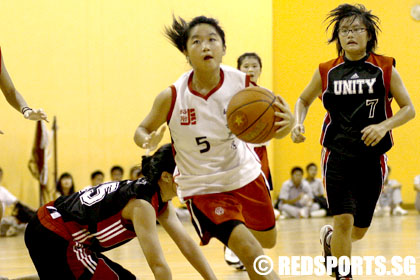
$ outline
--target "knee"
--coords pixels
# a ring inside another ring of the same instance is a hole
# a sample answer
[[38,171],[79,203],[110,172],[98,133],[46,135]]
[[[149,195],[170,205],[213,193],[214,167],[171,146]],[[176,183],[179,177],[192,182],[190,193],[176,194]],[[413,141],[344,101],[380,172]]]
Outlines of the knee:
[[272,236],[262,239],[264,240],[259,240],[262,247],[267,249],[271,249],[275,247],[276,243],[276,237],[270,237]]
[[351,236],[353,241],[361,240],[365,235],[367,231],[367,229],[365,229],[353,228],[352,233],[352,235]]

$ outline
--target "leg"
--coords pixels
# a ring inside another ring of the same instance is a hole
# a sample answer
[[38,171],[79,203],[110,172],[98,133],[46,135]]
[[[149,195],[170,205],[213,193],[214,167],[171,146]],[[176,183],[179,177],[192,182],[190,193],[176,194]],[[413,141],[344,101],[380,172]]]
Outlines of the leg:
[[392,203],[393,211],[392,209],[392,214],[395,215],[406,215],[409,213],[401,207],[402,201],[401,189],[399,188],[394,188],[391,193]]
[[239,202],[242,206],[242,214],[245,221],[245,225],[259,242],[263,248],[272,248],[275,246],[277,238],[277,233],[275,220],[271,197],[265,179],[260,175],[257,179],[239,190],[235,194]]
[[300,214],[302,208],[300,208],[296,206],[288,204],[283,204],[282,206],[281,204],[280,210],[284,211],[286,214],[292,217],[296,218],[300,218],[301,215]]
[[269,275],[260,275],[255,272],[254,267],[254,260],[259,256],[264,255],[263,249],[257,240],[244,225],[241,224],[235,227],[232,232],[229,239],[228,244],[229,248],[231,248],[240,259],[246,268],[246,269],[251,280],[258,279],[280,279],[273,270]]
[[340,214],[342,215],[337,215],[333,217],[334,223],[334,231],[332,235],[331,242],[331,247],[332,255],[338,258],[342,256],[351,256],[352,242],[351,235],[352,237],[352,230],[354,219],[352,214]]
[[57,271],[60,271],[60,279],[66,280],[75,279],[67,263],[67,259],[66,255],[69,242],[46,228],[41,224],[37,216],[35,216],[28,224],[25,233],[25,243],[35,267],[41,279],[57,279]]
[[251,230],[250,228],[250,231],[253,235],[259,242],[263,248],[273,248],[276,244],[277,235],[277,231],[276,227],[266,231],[259,231]]

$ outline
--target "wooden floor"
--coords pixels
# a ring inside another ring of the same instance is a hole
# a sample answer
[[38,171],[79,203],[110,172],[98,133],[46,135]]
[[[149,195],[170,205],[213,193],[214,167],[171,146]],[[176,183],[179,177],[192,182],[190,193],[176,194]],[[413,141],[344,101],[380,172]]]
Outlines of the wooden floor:
[[[372,255],[378,255],[385,256],[389,261],[393,255],[405,256],[412,256],[416,257],[417,271],[417,276],[359,276],[354,279],[420,279],[420,215],[411,210],[408,216],[376,217],[365,239],[353,245],[353,255],[363,256]],[[319,242],[319,230],[322,225],[332,222],[330,218],[321,218],[317,219],[295,220],[281,220],[277,222],[278,236],[276,248],[265,251],[275,262],[279,256],[316,256],[321,254]],[[11,278],[36,273],[27,252],[23,239],[23,234],[15,237],[0,238],[0,275]],[[121,264],[142,279],[154,279],[142,253],[137,241],[134,240],[106,254],[111,258]],[[199,275],[187,262],[161,227],[159,227],[159,235],[168,262],[173,273],[173,279],[185,280],[190,279],[201,279]],[[219,279],[233,280],[248,279],[246,272],[239,272],[227,266],[224,262],[221,243],[214,239],[202,249]],[[305,280],[316,279],[334,279],[327,276],[320,277],[312,276],[282,276],[281,279],[301,279]],[[185,226],[193,238],[197,241],[197,236],[190,222],[184,222]]]

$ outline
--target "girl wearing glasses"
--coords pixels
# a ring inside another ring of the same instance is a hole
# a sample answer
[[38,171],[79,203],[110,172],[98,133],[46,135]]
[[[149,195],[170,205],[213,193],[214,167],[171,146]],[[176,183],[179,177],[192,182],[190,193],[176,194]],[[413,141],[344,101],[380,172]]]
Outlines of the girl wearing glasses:
[[[332,35],[328,43],[336,42],[338,57],[327,62],[321,63],[296,103],[295,112],[297,121],[291,135],[294,142],[299,143],[305,140],[303,123],[310,106],[317,97],[321,99],[327,112],[325,117],[321,135],[323,176],[330,209],[334,217],[334,228],[328,224],[321,228],[320,236],[325,256],[332,255],[338,258],[342,256],[351,256],[352,242],[362,239],[370,225],[376,203],[379,197],[386,173],[386,152],[393,146],[392,129],[406,123],[415,116],[415,110],[400,76],[395,68],[395,59],[374,53],[377,43],[378,24],[379,18],[366,9],[363,5],[355,5],[343,4],[332,10],[327,17],[329,21],[328,29],[332,26]],[[400,108],[396,114],[392,115],[391,102],[394,97]],[[339,275],[338,268],[334,268],[336,279],[352,279],[351,273],[347,275]]]

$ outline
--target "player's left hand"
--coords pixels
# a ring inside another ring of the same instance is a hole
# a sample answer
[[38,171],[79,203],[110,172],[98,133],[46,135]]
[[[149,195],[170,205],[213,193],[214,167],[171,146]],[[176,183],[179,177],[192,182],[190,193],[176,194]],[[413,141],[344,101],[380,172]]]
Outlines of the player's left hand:
[[385,135],[387,132],[387,130],[383,125],[379,124],[374,124],[366,127],[361,131],[362,135],[362,136],[361,140],[364,141],[365,145],[368,146],[374,146],[378,144]]
[[278,109],[279,110],[274,113],[275,116],[280,118],[280,121],[276,121],[274,124],[278,129],[277,128],[276,134],[278,134],[286,130],[289,132],[294,125],[295,121],[294,115],[293,114],[290,109],[289,105],[287,103],[281,96],[277,95],[276,97],[277,99],[273,104],[274,106],[278,108]]
[[35,109],[27,110],[24,115],[24,116],[26,119],[38,121],[39,120],[43,120],[47,122],[48,122],[47,116],[45,112],[41,108],[39,109]]

